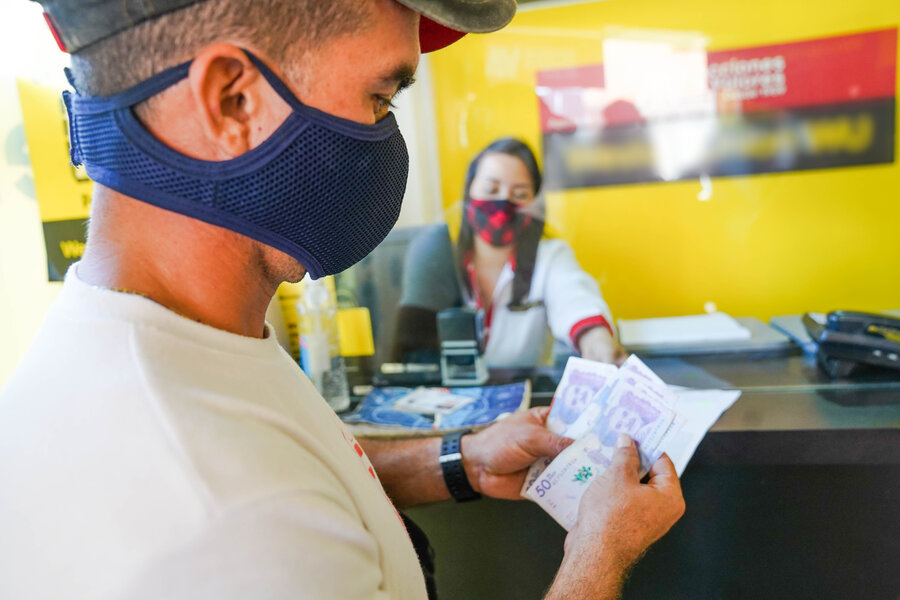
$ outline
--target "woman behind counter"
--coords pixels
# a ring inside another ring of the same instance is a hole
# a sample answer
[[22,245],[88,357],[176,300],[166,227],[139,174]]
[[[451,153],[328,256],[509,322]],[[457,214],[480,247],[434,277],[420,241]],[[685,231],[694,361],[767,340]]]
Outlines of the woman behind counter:
[[588,359],[621,364],[626,354],[614,338],[611,315],[594,279],[580,268],[569,245],[564,240],[544,238],[543,203],[539,196],[541,174],[531,149],[518,139],[506,138],[495,141],[479,153],[468,166],[464,187],[463,216],[455,253],[451,250],[446,226],[431,227],[411,243],[406,259],[395,352],[399,360],[414,349],[437,348],[436,313],[446,308],[463,305],[484,310],[485,341],[484,354],[488,368],[533,367],[540,363],[548,341],[548,329],[554,338]]

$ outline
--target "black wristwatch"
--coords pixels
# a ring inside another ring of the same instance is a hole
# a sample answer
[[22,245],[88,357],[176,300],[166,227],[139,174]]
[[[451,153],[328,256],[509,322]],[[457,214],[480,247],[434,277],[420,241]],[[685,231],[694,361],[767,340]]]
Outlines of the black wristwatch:
[[439,459],[445,483],[452,497],[458,502],[464,502],[478,499],[482,496],[473,490],[466,475],[462,460],[460,440],[462,436],[471,433],[470,429],[445,434],[442,439],[441,454]]

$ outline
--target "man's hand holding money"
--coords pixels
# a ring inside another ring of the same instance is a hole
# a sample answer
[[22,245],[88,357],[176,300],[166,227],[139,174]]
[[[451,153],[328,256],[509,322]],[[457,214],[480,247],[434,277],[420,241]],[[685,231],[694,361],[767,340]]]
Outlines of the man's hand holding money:
[[475,491],[496,498],[514,500],[521,499],[521,490],[527,469],[540,457],[547,456],[554,457],[571,444],[573,440],[554,434],[546,428],[545,421],[551,407],[536,407],[510,416],[476,434],[464,436],[461,440],[464,465],[469,482]]
[[650,545],[664,535],[683,514],[685,506],[679,481],[671,460],[665,454],[652,465],[647,483],[640,483],[640,458],[634,444],[628,436],[623,435],[617,440],[616,449],[610,465],[588,488],[581,499],[576,523],[566,538],[564,559],[553,585],[545,600],[559,600],[614,599],[618,597],[625,575],[630,567]]

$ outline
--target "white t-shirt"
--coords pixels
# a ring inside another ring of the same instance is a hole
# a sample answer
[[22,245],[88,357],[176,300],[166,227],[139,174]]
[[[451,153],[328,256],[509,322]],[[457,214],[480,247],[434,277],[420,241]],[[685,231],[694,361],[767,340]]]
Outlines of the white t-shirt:
[[30,351],[0,395],[0,599],[158,598],[199,600],[236,598],[354,600],[426,598],[425,586],[417,558],[402,523],[360,447],[272,334],[262,340],[232,334],[186,319],[145,298],[90,286],[78,279],[72,267],[60,295]]

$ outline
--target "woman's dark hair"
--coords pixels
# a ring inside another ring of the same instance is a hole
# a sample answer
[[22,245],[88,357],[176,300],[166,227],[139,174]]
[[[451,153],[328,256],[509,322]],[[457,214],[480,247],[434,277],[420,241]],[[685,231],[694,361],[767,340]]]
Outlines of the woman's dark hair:
[[[474,244],[474,231],[466,216],[467,205],[471,200],[469,191],[480,162],[485,155],[493,153],[507,154],[521,160],[530,174],[533,186],[533,194],[537,197],[541,186],[542,176],[535,157],[529,146],[521,140],[513,138],[503,138],[495,141],[481,151],[469,164],[466,175],[463,192],[463,216],[457,244],[456,266],[466,295],[471,298],[474,294],[464,263]],[[533,275],[538,244],[543,234],[544,220],[532,217],[531,223],[521,232],[517,240],[512,296],[509,307],[513,309],[520,308],[525,304]]]

